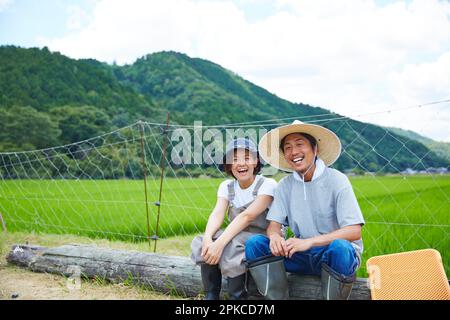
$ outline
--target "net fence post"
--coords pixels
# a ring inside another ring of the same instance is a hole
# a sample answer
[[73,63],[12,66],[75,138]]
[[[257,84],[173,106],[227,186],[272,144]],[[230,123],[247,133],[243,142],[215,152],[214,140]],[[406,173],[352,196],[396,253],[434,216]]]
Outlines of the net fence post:
[[150,226],[149,213],[148,202],[147,181],[147,169],[145,161],[145,157],[144,138],[144,123],[141,121],[139,121],[140,132],[141,156],[141,162],[143,174],[144,182],[144,188],[145,206],[146,210],[147,232],[147,237],[149,244],[149,248],[151,247]]
[[7,230],[6,223],[3,217],[1,211],[0,214],[0,220],[2,225],[2,229],[4,233],[5,232],[6,234]]
[[154,252],[156,252],[156,248],[158,237],[158,233],[160,217],[161,202],[162,196],[163,186],[166,157],[167,142],[168,134],[170,119],[170,114],[168,111],[166,122],[166,126],[162,133],[163,135],[163,153],[161,159],[160,165],[161,171],[160,179],[159,196],[158,202],[154,204],[157,206],[157,217],[155,233],[154,237],[153,237],[155,241],[154,244]]

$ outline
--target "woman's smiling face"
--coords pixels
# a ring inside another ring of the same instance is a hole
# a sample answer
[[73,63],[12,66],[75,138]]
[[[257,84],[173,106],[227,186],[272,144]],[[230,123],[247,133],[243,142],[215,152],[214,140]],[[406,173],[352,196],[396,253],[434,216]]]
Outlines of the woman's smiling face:
[[255,156],[249,151],[245,149],[235,149],[233,159],[231,167],[231,171],[234,177],[239,181],[246,181],[254,178],[254,170],[257,164],[257,160]]

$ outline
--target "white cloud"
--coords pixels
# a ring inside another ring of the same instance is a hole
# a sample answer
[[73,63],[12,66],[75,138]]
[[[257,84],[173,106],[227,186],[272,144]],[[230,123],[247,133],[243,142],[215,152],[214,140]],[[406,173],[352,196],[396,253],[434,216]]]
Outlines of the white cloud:
[[[276,0],[276,9],[271,16],[250,23],[236,3],[227,1],[171,0],[162,1],[116,0],[98,1],[90,19],[80,20],[85,26],[76,25],[76,30],[61,38],[40,40],[42,44],[76,58],[91,57],[110,62],[128,63],[145,54],[163,50],[175,50],[214,61],[288,100],[321,106],[346,115],[352,115],[400,106],[415,104],[450,97],[448,65],[450,46],[450,4],[444,1],[428,0],[397,1],[378,7],[373,0],[346,0],[340,1],[318,0]],[[430,118],[436,107],[422,110],[419,117],[392,114],[384,120],[380,117],[372,121],[387,125],[394,120],[396,126],[414,130],[425,119]],[[431,124],[420,133],[449,142],[448,129]],[[441,111],[444,118],[450,111]]]
[[71,5],[67,7],[67,11],[69,15],[69,17],[67,21],[67,26],[69,30],[77,30],[82,28],[85,24],[89,22],[90,18],[90,16],[82,9],[79,6]]
[[223,50],[230,51],[229,45],[233,40],[229,37],[232,32],[236,33],[238,27],[236,17],[240,16],[241,22],[245,22],[242,14],[234,5],[223,2],[205,2],[166,0],[168,1],[144,1],[132,0],[128,1],[112,0],[99,1],[92,14],[92,22],[77,32],[72,33],[62,38],[42,40],[50,47],[75,57],[93,57],[111,62],[115,60],[119,63],[131,63],[137,58],[147,53],[164,50],[175,50],[194,55],[200,55],[204,52],[219,52]]
[[[405,65],[403,69],[399,71],[393,72],[388,75],[388,84],[387,88],[393,98],[394,105],[411,105],[423,101],[432,101],[438,97],[450,98],[450,50],[437,57],[437,61],[417,64],[411,64]],[[441,140],[450,141],[450,103],[438,104],[440,105],[425,106],[421,109],[409,110],[404,112],[402,121],[393,122],[392,125],[405,127],[404,126],[411,122],[414,127],[409,128],[415,131],[431,137],[437,137]]]
[[401,101],[418,101],[422,100],[425,101],[433,99],[435,97],[441,97],[450,94],[450,51],[443,53],[435,62],[416,64],[408,64],[400,71],[391,73],[388,78],[390,83],[389,87],[396,96],[397,99]]

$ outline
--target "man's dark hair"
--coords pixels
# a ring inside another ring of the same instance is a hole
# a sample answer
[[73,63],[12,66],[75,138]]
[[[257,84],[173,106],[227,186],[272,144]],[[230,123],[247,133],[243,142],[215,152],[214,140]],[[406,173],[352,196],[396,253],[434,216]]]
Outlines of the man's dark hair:
[[[299,134],[308,140],[310,144],[313,149],[317,146],[317,140],[311,135],[306,133],[300,132],[295,132],[290,134]],[[285,140],[288,135],[287,135],[281,140],[280,144],[280,148],[283,153],[284,153],[284,146]]]

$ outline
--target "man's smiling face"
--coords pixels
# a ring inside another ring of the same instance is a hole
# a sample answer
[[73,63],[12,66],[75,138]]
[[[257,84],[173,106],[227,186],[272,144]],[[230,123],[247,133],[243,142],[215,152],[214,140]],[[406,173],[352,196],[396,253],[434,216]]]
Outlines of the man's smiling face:
[[315,153],[315,147],[312,146],[310,141],[301,134],[299,133],[292,133],[285,137],[283,142],[282,149],[286,160],[293,170],[299,172],[303,174],[307,171],[314,162],[316,154]]

